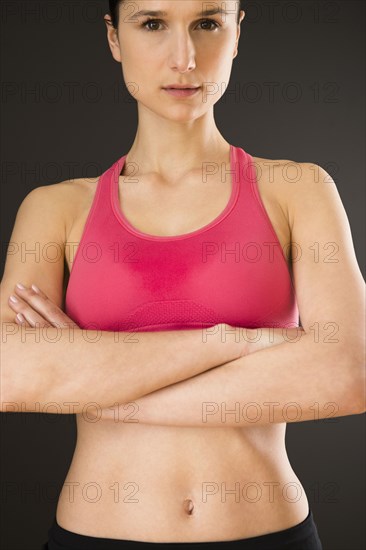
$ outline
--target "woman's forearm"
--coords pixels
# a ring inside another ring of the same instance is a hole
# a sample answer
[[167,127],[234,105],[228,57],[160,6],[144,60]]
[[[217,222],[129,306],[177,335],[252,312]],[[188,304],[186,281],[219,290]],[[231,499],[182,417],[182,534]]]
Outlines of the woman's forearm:
[[2,326],[1,359],[1,410],[10,412],[35,411],[65,414],[82,412],[88,404],[94,403],[96,407],[102,409],[115,402],[122,403],[133,401],[146,394],[196,375],[240,356],[238,347],[232,339],[222,337],[222,330],[225,325],[217,325],[205,329],[147,332],[112,332],[75,329],[60,329],[55,327],[41,328],[27,328],[4,322]]
[[[222,331],[223,339],[233,337],[239,342],[245,343],[245,356],[263,349],[286,342],[294,342],[299,340],[305,332],[301,327],[287,328],[277,328],[273,327],[267,328],[249,329],[227,326],[226,331]],[[136,400],[133,405],[135,411],[138,411],[141,405],[143,408],[143,414],[138,415],[140,423],[154,423],[165,424],[170,422],[167,417],[169,410],[164,405],[164,399],[167,394],[160,391],[154,391],[143,398]],[[100,420],[112,420],[115,422],[126,421],[131,415],[131,404],[123,403],[121,404],[112,404],[107,408],[95,412],[95,416]],[[189,407],[191,395],[189,389],[189,384],[182,385],[172,387],[169,395],[176,393],[176,405],[179,406],[179,401],[182,400]],[[200,378],[193,383],[204,385],[204,379]],[[156,411],[160,411],[157,418]],[[161,413],[164,409],[165,414]]]
[[[359,354],[354,354],[348,341],[348,348],[336,343],[315,342],[311,334],[304,334],[299,341],[288,342],[255,352],[211,370],[138,399],[134,404],[135,411],[134,422],[172,426],[209,427],[245,427],[275,423],[314,420],[362,413],[365,409],[364,383],[365,373],[363,359]],[[120,407],[118,421],[125,421],[124,417],[131,412],[131,407]]]

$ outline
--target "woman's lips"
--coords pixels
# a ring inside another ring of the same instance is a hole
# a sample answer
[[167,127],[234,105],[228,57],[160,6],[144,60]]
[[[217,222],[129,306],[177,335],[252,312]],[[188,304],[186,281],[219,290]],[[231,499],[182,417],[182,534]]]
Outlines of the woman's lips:
[[190,97],[197,93],[201,88],[199,87],[197,88],[186,89],[170,88],[164,88],[162,89],[174,97],[183,98]]

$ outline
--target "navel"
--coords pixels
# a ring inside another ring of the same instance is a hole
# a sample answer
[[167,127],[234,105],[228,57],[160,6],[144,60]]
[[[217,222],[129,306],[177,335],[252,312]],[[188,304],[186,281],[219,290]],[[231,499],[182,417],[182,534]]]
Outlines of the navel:
[[194,506],[193,501],[190,499],[185,499],[183,503],[184,510],[188,516],[193,514]]

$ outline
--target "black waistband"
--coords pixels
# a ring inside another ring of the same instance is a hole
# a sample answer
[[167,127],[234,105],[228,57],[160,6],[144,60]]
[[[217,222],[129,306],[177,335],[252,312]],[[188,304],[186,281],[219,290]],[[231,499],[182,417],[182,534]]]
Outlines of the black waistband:
[[308,516],[300,523],[287,529],[253,537],[243,539],[227,540],[211,542],[170,542],[164,543],[148,542],[135,540],[104,538],[84,535],[72,532],[60,526],[55,517],[52,525],[48,532],[49,536],[49,550],[115,550],[119,549],[130,550],[137,549],[138,546],[151,547],[166,547],[169,545],[180,550],[199,550],[208,547],[212,550],[215,548],[223,549],[224,545],[239,546],[241,550],[257,550],[266,548],[266,550],[281,550],[284,544],[289,545],[293,545],[293,548],[301,548],[301,543],[310,540],[314,540],[315,545],[310,547],[321,550],[321,546],[313,516],[312,510],[310,508]]

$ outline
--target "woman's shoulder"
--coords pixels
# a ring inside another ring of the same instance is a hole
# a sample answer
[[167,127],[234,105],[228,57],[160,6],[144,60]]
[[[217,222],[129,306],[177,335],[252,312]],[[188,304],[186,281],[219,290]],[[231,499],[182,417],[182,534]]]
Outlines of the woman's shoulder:
[[270,181],[278,182],[283,184],[287,182],[290,184],[299,181],[309,173],[309,170],[319,169],[319,166],[310,162],[306,162],[296,161],[292,159],[276,159],[264,158],[252,156],[253,162],[257,175],[264,176]]
[[[282,206],[286,203],[287,187],[284,183],[288,177],[292,177],[294,173],[298,170],[297,163],[287,159],[275,159],[258,157],[252,156],[253,160],[256,183],[262,197],[267,199],[268,201],[275,202]],[[288,171],[288,176],[286,175]]]
[[252,156],[254,165],[256,184],[259,194],[272,221],[281,243],[286,243],[290,242],[291,236],[290,228],[293,222],[294,214],[294,205],[298,202],[297,191],[299,188],[305,188],[309,179],[309,175],[317,172],[317,165],[305,162],[300,162],[289,159],[275,159],[256,157]]
[[42,186],[35,188],[32,193],[38,193],[39,195],[54,212],[59,215],[54,218],[63,221],[66,231],[66,235],[69,235],[74,222],[82,215],[84,211],[89,209],[92,203],[95,193],[99,176],[92,178],[76,178]]
[[276,201],[286,206],[293,195],[293,191],[297,184],[308,180],[310,174],[314,174],[319,167],[315,164],[307,162],[301,162],[290,159],[275,159],[256,157],[252,156],[253,160],[257,184],[262,194],[266,196],[270,200]]
[[294,173],[298,171],[310,163],[306,162],[302,162],[291,159],[280,159],[264,158],[252,155],[253,162],[256,168],[266,172],[276,172],[278,176],[280,172],[284,175],[289,171],[289,177],[293,177],[293,174],[290,174],[290,172]]
[[64,181],[54,185],[59,188],[59,193],[63,195],[64,200],[68,201],[72,200],[72,207],[77,209],[84,206],[90,199],[92,200],[96,190],[98,181],[100,176],[90,178],[77,178]]

